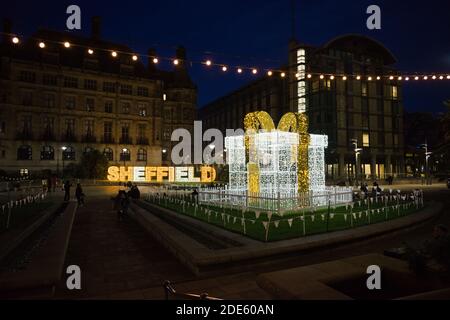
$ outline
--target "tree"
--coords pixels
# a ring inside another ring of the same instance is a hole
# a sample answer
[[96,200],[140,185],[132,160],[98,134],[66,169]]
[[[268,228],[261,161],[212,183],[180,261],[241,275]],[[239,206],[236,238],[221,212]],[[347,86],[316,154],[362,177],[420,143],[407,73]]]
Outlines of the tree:
[[79,166],[81,166],[80,171],[82,178],[95,179],[105,179],[107,171],[108,165],[108,161],[104,154],[97,150],[93,150],[83,154]]

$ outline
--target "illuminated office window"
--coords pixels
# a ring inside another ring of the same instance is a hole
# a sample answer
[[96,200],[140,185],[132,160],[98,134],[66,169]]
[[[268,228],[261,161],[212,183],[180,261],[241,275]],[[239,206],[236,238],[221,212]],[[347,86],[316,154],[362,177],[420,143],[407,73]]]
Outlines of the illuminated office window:
[[363,137],[362,141],[363,143],[363,147],[369,147],[369,134],[367,133],[363,133]]

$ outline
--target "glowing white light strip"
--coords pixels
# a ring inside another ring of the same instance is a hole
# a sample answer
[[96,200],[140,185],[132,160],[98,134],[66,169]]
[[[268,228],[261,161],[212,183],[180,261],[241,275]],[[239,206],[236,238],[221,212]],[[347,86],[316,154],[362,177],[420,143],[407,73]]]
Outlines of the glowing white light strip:
[[298,112],[302,112],[300,113],[306,112],[306,97],[305,99],[306,91],[306,85],[305,78],[306,74],[305,73],[306,53],[304,49],[298,49],[297,52],[297,88],[298,108]]

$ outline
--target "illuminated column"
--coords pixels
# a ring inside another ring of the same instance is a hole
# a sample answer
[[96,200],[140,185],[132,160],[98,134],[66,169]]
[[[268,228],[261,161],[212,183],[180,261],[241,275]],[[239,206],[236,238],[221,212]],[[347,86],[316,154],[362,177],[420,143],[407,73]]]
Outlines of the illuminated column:
[[325,190],[325,149],[328,145],[328,137],[325,135],[319,135],[311,134],[310,137],[311,139],[308,151],[309,178],[310,182],[310,191],[321,191]]

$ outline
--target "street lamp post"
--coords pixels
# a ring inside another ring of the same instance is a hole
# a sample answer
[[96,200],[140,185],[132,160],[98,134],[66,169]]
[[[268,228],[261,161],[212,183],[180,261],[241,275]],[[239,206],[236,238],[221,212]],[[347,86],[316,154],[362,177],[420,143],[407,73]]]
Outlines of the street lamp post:
[[62,173],[61,178],[65,177],[64,176],[65,158],[65,152],[67,149],[66,145],[61,147],[62,151]]
[[420,146],[423,150],[424,148],[425,162],[425,175],[426,185],[431,185],[431,183],[429,175],[429,159],[432,153],[433,152],[428,151],[428,146],[426,141],[425,143]]
[[123,148],[122,150],[123,154],[123,157],[124,167],[126,167],[126,155],[128,150],[127,148]]
[[352,144],[354,148],[355,158],[355,184],[357,187],[358,183],[359,169],[359,155],[362,150],[362,148],[358,148],[358,143],[357,139],[351,139],[351,144]]

